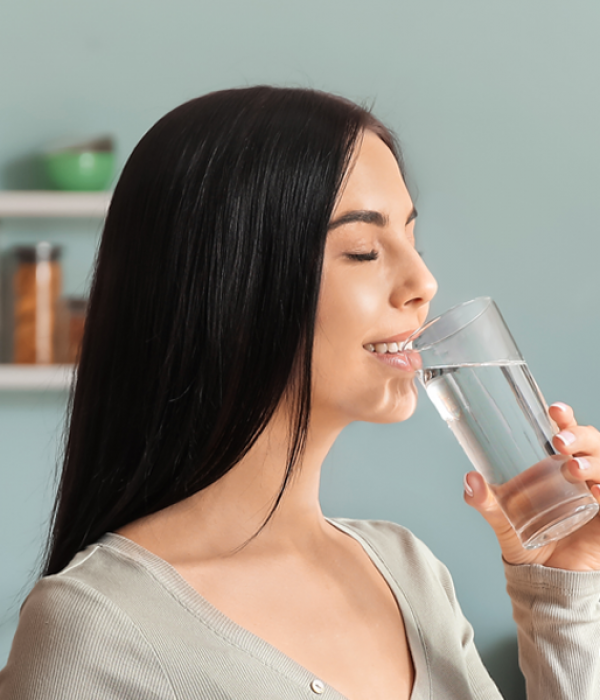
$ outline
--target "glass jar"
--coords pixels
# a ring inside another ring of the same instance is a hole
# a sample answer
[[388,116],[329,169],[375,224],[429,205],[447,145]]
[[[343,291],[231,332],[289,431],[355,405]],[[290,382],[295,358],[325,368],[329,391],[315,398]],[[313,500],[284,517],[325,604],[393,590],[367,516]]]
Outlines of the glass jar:
[[9,304],[11,308],[12,324],[12,338],[13,362],[23,364],[47,364],[55,362],[55,351],[57,316],[57,305],[62,283],[62,273],[59,260],[61,249],[45,241],[33,246],[17,246],[12,251],[12,292]]

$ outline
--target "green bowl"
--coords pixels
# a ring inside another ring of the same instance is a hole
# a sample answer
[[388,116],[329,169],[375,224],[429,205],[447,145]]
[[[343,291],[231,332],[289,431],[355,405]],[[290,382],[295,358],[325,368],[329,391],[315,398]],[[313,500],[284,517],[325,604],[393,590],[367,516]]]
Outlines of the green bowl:
[[115,153],[108,151],[87,151],[66,150],[45,153],[43,157],[45,170],[48,178],[54,187],[61,190],[80,191],[96,191],[106,189],[113,177],[115,161]]

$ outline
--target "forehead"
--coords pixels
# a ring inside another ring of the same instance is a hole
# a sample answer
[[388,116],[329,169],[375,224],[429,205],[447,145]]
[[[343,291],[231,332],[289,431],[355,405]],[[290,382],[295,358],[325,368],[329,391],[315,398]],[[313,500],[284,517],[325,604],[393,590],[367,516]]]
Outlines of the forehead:
[[398,163],[390,150],[380,138],[372,132],[366,131],[357,148],[350,163],[349,171],[334,210],[334,214],[342,214],[349,209],[361,209],[386,210],[399,208],[404,212],[412,210],[412,201],[405,184]]

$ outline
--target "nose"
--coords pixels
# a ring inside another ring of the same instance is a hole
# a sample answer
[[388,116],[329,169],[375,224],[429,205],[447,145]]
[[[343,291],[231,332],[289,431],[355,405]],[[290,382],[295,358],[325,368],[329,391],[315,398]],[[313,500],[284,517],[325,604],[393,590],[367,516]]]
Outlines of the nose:
[[406,253],[402,264],[397,265],[395,282],[389,302],[396,308],[408,308],[417,309],[431,301],[437,292],[438,284],[435,278],[428,268],[419,254],[414,248],[410,247]]

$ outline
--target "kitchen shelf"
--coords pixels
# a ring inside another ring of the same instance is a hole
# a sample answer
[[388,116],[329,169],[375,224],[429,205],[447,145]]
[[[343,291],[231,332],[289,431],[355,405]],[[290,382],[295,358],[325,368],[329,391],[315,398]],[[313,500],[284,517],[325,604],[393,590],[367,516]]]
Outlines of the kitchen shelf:
[[[102,191],[94,192],[36,191],[0,190],[0,219],[81,218],[105,218],[113,192]],[[74,373],[74,365],[24,365],[0,363],[0,391],[68,391],[72,384]]]
[[0,364],[0,390],[27,391],[44,391],[48,390],[61,391],[67,391],[71,386],[75,369],[73,365],[32,365]]
[[7,191],[0,191],[0,219],[5,218],[101,218],[106,215],[112,194],[111,192],[74,192],[52,191]]

